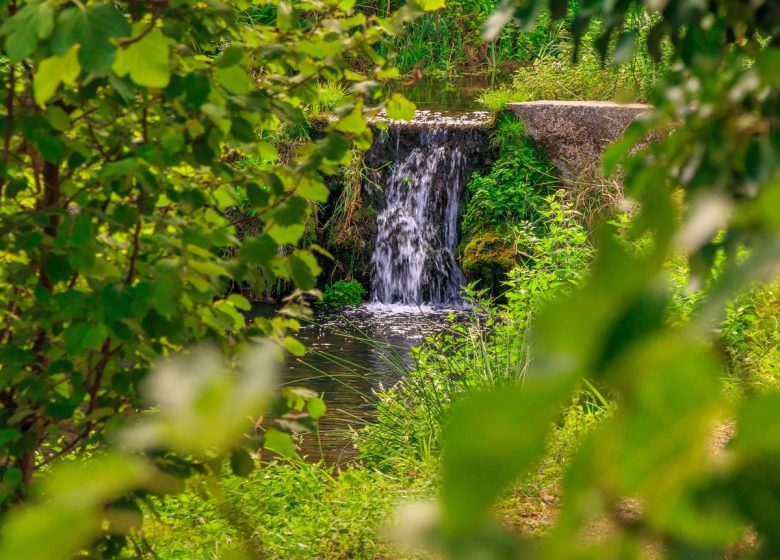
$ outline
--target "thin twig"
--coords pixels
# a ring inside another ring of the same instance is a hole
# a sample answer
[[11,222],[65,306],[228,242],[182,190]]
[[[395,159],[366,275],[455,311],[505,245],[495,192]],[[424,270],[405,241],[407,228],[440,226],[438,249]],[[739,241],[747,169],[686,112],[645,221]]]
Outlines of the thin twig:
[[[125,39],[121,39],[117,41],[117,45],[121,48],[126,48],[129,46],[142,40],[150,33],[155,29],[159,16],[159,12],[154,12],[152,15],[152,19],[148,27],[141,32],[138,36],[130,38]],[[160,5],[167,4],[167,0],[165,2],[161,2]]]

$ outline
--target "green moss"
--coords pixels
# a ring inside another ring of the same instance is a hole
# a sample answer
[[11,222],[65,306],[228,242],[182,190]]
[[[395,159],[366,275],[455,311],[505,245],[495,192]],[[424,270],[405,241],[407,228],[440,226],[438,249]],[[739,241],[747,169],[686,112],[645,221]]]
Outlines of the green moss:
[[463,251],[462,262],[462,269],[469,281],[478,281],[481,288],[486,288],[492,293],[497,293],[503,280],[516,263],[517,253],[512,235],[502,235],[495,231],[491,230],[476,235],[470,238]]

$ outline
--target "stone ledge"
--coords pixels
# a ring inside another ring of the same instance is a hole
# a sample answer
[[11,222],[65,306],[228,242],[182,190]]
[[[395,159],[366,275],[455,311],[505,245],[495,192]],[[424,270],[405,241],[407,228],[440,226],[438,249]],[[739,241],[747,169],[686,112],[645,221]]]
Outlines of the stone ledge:
[[564,180],[571,181],[598,174],[601,156],[608,145],[620,138],[628,125],[639,115],[650,109],[650,105],[636,103],[626,104],[598,101],[544,101],[508,103],[506,109],[519,117],[525,124],[528,135],[539,145],[545,149],[552,162],[557,166]]

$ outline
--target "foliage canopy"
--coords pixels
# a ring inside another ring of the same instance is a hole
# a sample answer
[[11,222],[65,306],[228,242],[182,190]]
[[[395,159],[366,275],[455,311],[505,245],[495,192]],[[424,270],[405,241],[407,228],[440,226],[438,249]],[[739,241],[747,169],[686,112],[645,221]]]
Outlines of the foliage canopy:
[[[89,468],[61,467],[46,484],[47,504],[10,520],[3,535],[2,557],[67,557],[98,536],[100,553],[108,557],[122,549],[126,523],[107,533],[107,519],[120,519],[107,505],[120,498],[125,509],[137,511],[138,490],[166,472],[177,477],[210,470],[228,455],[235,472],[245,472],[250,451],[261,444],[291,456],[289,437],[273,428],[232,449],[230,439],[250,426],[247,415],[259,416],[267,396],[252,379],[270,375],[275,360],[270,353],[254,362],[246,348],[267,336],[279,347],[299,355],[303,346],[285,333],[297,329],[302,295],[314,289],[321,247],[299,245],[312,205],[328,198],[322,175],[336,172],[354,146],[365,148],[372,142],[367,118],[381,107],[381,82],[397,74],[374,48],[381,38],[430,5],[424,0],[385,18],[364,16],[347,0],[304,3],[235,1],[192,4],[183,0],[120,3],[96,0],[0,0],[0,263],[0,405],[1,509],[27,497],[37,474],[74,449],[90,449],[111,434],[150,460],[120,454],[96,458]],[[281,127],[305,123],[304,107],[316,101],[319,82],[341,80],[352,84],[321,139],[303,143],[290,161],[283,162],[268,137]],[[206,360],[217,373],[249,367],[247,386],[236,394],[229,376],[150,374],[153,362],[201,341],[220,346],[229,363]],[[258,292],[280,278],[296,286],[284,314],[247,323],[248,300],[225,292],[231,284],[247,283]],[[226,209],[247,200],[263,226],[259,235],[240,242]],[[282,404],[314,419],[325,411],[320,399],[306,392],[286,393]],[[160,410],[139,441],[126,434],[126,417],[151,406]],[[167,398],[165,392],[139,389],[146,379],[194,385],[191,393],[169,385],[181,400]],[[73,502],[67,487],[91,479],[94,495]],[[388,112],[394,118],[408,113],[410,104],[397,94]],[[252,157],[259,164],[239,167],[230,163],[240,156]],[[247,26],[260,9],[266,17]]]
[[[770,556],[777,552],[780,536],[769,512],[777,499],[778,446],[764,427],[778,423],[777,394],[751,395],[737,405],[735,436],[725,464],[713,462],[709,449],[710,432],[729,415],[721,389],[722,358],[708,341],[714,339],[727,302],[752,281],[773,277],[780,261],[780,238],[776,210],[780,194],[778,113],[780,98],[780,6],[774,1],[741,2],[672,0],[647,5],[656,10],[657,22],[647,37],[648,50],[659,58],[663,41],[671,42],[672,69],[650,98],[656,108],[630,128],[625,138],[610,149],[603,160],[608,173],[623,163],[627,193],[640,204],[628,237],[650,241],[640,253],[626,248],[613,228],[602,227],[596,259],[588,281],[571,295],[549,303],[533,321],[532,362],[524,386],[485,393],[459,405],[449,420],[444,483],[443,544],[452,557],[516,557],[522,551],[533,557],[623,558],[640,557],[649,545],[673,557],[714,556],[738,546],[744,526],[756,531],[754,554]],[[527,429],[549,424],[582,377],[610,386],[620,403],[613,416],[585,439],[565,477],[564,506],[550,535],[533,545],[501,537],[485,522],[489,505],[505,486],[532,467],[543,449],[544,431]],[[633,51],[637,37],[623,27],[625,15],[637,2],[583,2],[570,27],[575,39],[581,37],[594,17],[603,23],[599,49],[619,64]],[[685,256],[691,265],[691,290],[709,280],[712,287],[686,324],[669,327],[663,319],[671,300],[664,264],[677,253]],[[566,15],[567,1],[506,2],[487,24],[486,37],[493,37],[512,16],[531,26],[537,13],[549,6],[556,19]],[[603,516],[617,521],[614,532],[597,543],[579,541],[583,527]],[[617,513],[625,497],[640,499],[643,511],[630,522],[622,522]],[[631,148],[649,133],[659,134],[659,140],[631,155]],[[710,278],[716,256],[723,262],[720,275]]]

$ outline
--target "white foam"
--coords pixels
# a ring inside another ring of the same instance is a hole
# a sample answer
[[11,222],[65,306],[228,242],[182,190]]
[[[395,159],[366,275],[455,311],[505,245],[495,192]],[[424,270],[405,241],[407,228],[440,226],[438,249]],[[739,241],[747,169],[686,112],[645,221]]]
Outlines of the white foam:
[[464,303],[463,307],[441,307],[425,305],[387,304],[374,302],[361,305],[355,309],[369,312],[373,315],[418,315],[437,314],[442,315],[450,313],[461,313],[470,309],[469,305]]
[[485,111],[470,111],[466,112],[458,111],[440,111],[418,110],[411,121],[394,120],[387,117],[384,111],[372,119],[372,121],[386,122],[393,127],[444,127],[467,128],[478,128],[485,127],[491,124],[493,119],[492,113]]

